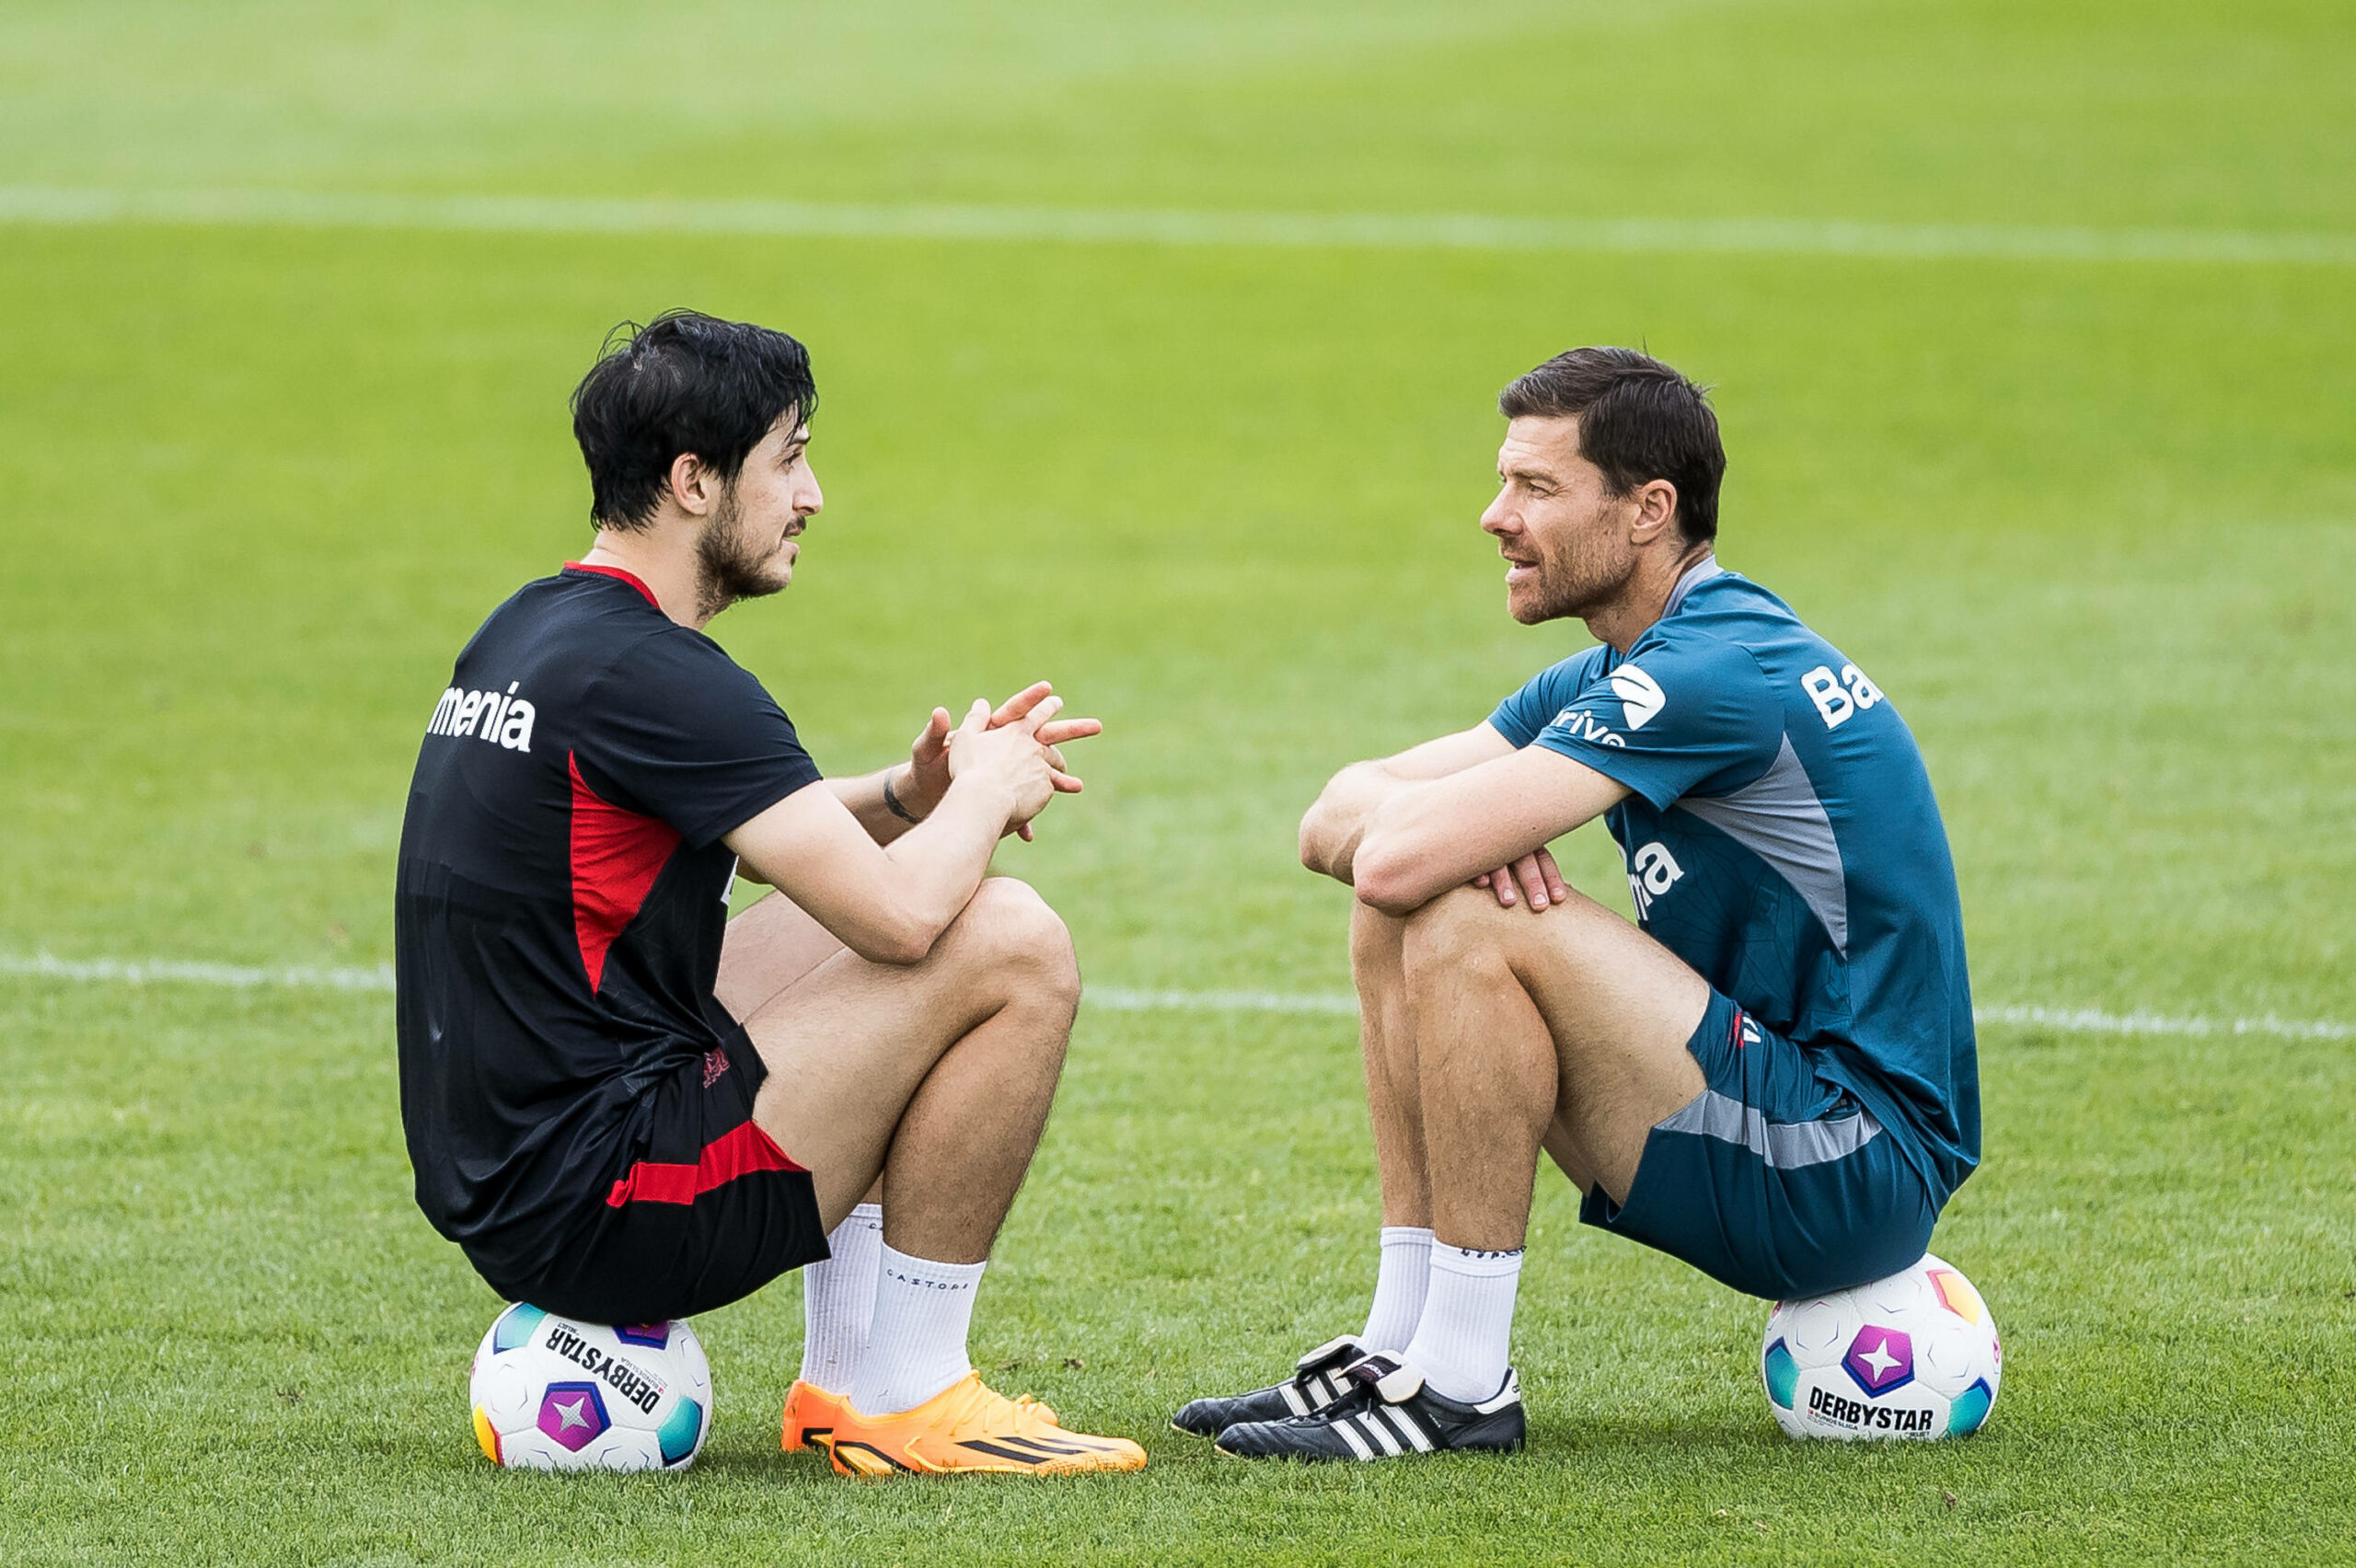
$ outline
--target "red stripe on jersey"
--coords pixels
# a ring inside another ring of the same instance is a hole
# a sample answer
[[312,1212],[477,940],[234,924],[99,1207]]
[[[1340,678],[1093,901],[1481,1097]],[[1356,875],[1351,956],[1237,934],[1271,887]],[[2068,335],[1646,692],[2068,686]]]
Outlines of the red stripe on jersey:
[[660,602],[650,587],[639,577],[625,569],[601,564],[586,564],[577,561],[564,562],[564,570],[607,576],[625,582],[637,589],[649,602],[659,609]]
[[592,993],[598,989],[608,951],[622,930],[639,912],[659,874],[681,841],[679,834],[661,821],[624,810],[603,800],[584,782],[574,756],[567,755],[572,788],[570,849],[572,895],[577,943]]
[[696,1164],[638,1161],[626,1177],[615,1182],[606,1201],[609,1206],[618,1208],[630,1202],[690,1205],[700,1195],[740,1177],[764,1171],[799,1172],[805,1169],[791,1159],[762,1128],[748,1121],[706,1146]]

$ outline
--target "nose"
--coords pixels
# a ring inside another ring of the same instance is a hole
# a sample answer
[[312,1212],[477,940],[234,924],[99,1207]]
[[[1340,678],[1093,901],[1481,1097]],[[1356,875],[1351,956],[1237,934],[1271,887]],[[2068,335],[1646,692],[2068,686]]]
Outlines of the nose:
[[1500,536],[1514,530],[1512,515],[1507,504],[1507,492],[1501,490],[1481,515],[1479,522],[1482,530]]
[[823,492],[814,474],[806,470],[803,482],[795,497],[795,509],[803,517],[814,516],[822,510],[824,502]]

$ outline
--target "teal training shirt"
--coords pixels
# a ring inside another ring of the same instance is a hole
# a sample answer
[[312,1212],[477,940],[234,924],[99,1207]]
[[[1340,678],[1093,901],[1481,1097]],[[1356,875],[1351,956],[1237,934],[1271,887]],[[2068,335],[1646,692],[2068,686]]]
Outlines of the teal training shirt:
[[1768,590],[1705,560],[1680,580],[1662,617],[1621,654],[1595,646],[1542,672],[1496,708],[1489,723],[1518,748],[1535,743],[1601,772],[1633,791],[1605,820],[1623,854],[1642,927],[1758,1020],[1804,1048],[1825,1078],[1852,1092],[1902,1145],[1943,1201],[1978,1165],[1981,1134],[1976,1045],[1958,890],[1948,843],[1919,748],[1897,709],[1872,682]]

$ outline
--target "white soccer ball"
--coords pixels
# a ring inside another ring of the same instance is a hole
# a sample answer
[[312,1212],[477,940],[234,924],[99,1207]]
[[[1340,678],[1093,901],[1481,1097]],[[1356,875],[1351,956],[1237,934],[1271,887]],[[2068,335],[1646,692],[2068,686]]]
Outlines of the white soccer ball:
[[502,1312],[485,1335],[469,1372],[474,1433],[484,1452],[496,1465],[543,1470],[683,1470],[692,1463],[710,1431],[712,1396],[708,1363],[697,1336],[685,1321],[609,1327],[565,1319],[521,1303]]
[[1958,1271],[1932,1254],[1888,1278],[1827,1296],[1779,1303],[1769,1319],[1762,1346],[1761,1373],[1774,1419],[1793,1437],[1934,1439],[1973,1433],[1986,1422],[2001,1385],[2002,1352],[1995,1324],[1978,1291]]

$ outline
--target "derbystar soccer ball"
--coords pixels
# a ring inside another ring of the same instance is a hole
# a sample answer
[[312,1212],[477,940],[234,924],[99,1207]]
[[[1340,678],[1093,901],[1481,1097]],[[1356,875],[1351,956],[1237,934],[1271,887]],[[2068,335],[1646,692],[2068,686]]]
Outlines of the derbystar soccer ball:
[[1977,1291],[1962,1274],[1935,1256],[1926,1255],[1916,1264],[1887,1278],[1829,1296],[1778,1303],[1765,1330],[1761,1367],[1775,1421],[1793,1437],[1932,1439],[1970,1434],[1984,1424],[1995,1401],[2001,1378],[2002,1351],[1993,1320]]
[[520,1303],[502,1312],[484,1337],[470,1371],[474,1434],[487,1457],[502,1467],[547,1470],[683,1470],[692,1463],[709,1431],[713,1401],[708,1363],[697,1336],[685,1321],[609,1327],[568,1320]]

